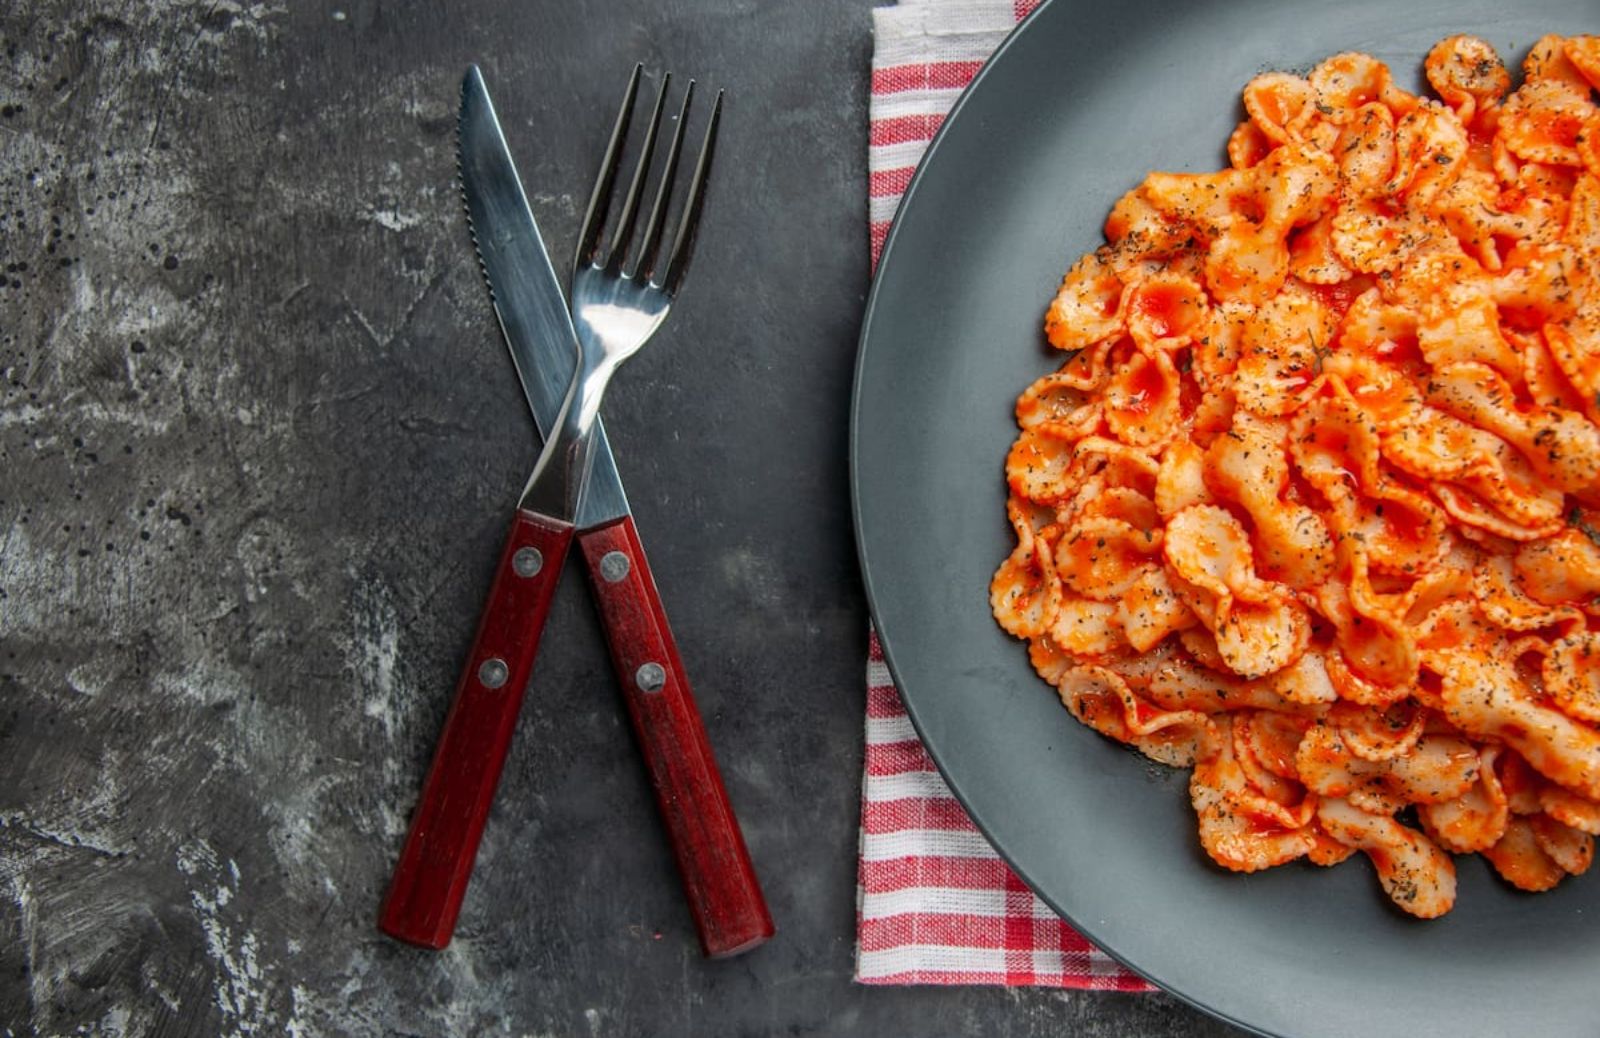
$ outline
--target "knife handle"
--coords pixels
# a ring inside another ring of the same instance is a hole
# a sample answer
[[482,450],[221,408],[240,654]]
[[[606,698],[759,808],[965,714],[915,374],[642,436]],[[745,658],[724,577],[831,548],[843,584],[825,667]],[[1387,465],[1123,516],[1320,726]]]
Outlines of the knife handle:
[[450,943],[548,613],[573,534],[573,525],[519,509],[502,553],[472,647],[458,683],[380,918],[380,929],[396,939],[438,950]]
[[631,515],[620,520],[579,534],[579,546],[588,566],[617,674],[679,869],[705,955],[714,958],[732,956],[754,948],[772,936],[775,930],[724,786]]

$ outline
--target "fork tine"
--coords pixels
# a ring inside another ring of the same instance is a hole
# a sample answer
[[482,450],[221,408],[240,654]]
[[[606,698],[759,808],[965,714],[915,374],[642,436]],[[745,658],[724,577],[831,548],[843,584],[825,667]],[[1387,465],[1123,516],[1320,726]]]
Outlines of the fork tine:
[[666,96],[671,82],[671,73],[666,73],[662,79],[636,166],[616,227],[609,255],[603,262],[607,270],[620,271],[629,244],[633,236],[635,219],[652,159]]
[[586,211],[575,259],[575,268],[592,260],[603,229],[605,212],[609,206],[610,198],[642,72],[642,63],[638,63],[631,74],[622,104]]
[[661,234],[669,210],[671,194],[676,175],[684,133],[696,83],[691,78],[681,103],[677,121],[647,223],[646,231],[635,266],[633,277],[652,278]]
[[704,191],[709,173],[720,116],[723,92],[719,90],[713,105],[700,152],[691,181],[690,192],[684,206],[661,285],[669,295],[675,294],[687,267],[704,197]]

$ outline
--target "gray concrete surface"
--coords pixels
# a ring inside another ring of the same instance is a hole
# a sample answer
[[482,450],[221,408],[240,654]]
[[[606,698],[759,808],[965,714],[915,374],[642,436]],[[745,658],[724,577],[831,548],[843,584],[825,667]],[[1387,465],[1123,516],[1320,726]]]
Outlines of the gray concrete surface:
[[[9,1035],[1220,1035],[1233,1032],[1164,997],[959,989],[863,989],[850,981],[866,624],[849,523],[845,444],[850,371],[866,281],[864,146],[869,0],[490,0],[458,5],[117,0],[29,2],[0,9],[0,883],[0,1034]],[[582,579],[572,572],[561,589],[455,944],[439,955],[401,947],[379,936],[373,923],[515,495],[536,455],[531,427],[476,270],[452,179],[457,78],[470,59],[483,63],[554,254],[567,255],[618,89],[634,60],[695,75],[730,92],[718,174],[694,272],[666,331],[617,378],[605,411],[636,514],[781,933],[753,955],[714,964],[700,959]]]

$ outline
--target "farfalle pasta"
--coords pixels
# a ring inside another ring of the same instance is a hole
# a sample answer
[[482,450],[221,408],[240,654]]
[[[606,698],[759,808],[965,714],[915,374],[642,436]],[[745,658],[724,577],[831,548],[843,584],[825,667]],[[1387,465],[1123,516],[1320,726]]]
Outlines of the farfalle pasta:
[[990,585],[992,611],[1078,721],[1165,764],[1188,768],[1201,845],[1220,866],[1245,873],[1302,859],[1327,867],[1361,852],[1398,908],[1425,919],[1450,911],[1456,895],[1453,855],[1479,853],[1512,886],[1541,891],[1589,868],[1600,829],[1600,106],[1600,37],[1544,37],[1526,57],[1519,86],[1486,41],[1455,35],[1438,42],[1423,63],[1437,100],[1404,91],[1381,62],[1356,52],[1329,57],[1304,76],[1266,72],[1244,88],[1245,119],[1227,140],[1228,169],[1206,174],[1153,173],[1111,208],[1103,246],[1071,266],[1045,316],[1046,336],[1068,359],[1020,395],[1006,473],[1016,546]]

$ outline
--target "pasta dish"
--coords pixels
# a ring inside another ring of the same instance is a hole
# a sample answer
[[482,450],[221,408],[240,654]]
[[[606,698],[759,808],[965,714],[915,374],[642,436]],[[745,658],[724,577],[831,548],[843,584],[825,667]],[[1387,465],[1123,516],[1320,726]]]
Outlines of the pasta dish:
[[1326,867],[1363,852],[1394,905],[1422,919],[1447,913],[1455,902],[1455,854],[1479,853],[1512,886],[1539,892],[1589,868],[1600,829],[1600,106],[1600,37],[1543,37],[1524,61],[1518,85],[1488,42],[1451,35],[1428,52],[1423,68],[1437,100],[1410,94],[1370,55],[1338,53],[1304,75],[1263,73],[1243,89],[1246,115],[1227,140],[1228,169],[1204,174],[1152,173],[1111,208],[1103,246],[1073,264],[1046,313],[1045,333],[1066,363],[1027,388],[1015,403],[1019,432],[1005,462],[1015,544],[990,586],[992,611],[1079,722],[1164,764],[1193,769],[1189,786],[1202,846],[1219,866],[1247,873],[1303,858]]

